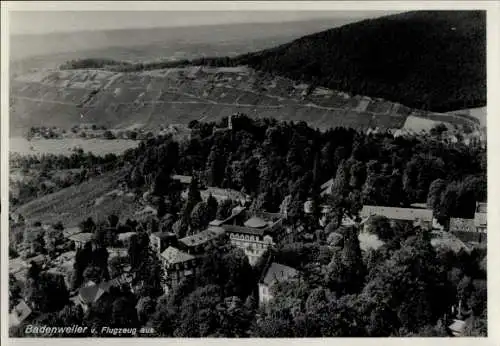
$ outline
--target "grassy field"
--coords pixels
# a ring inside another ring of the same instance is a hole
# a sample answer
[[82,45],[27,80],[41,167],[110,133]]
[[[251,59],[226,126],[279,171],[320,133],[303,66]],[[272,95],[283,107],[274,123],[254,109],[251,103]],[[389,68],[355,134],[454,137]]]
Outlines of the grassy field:
[[109,153],[119,154],[130,148],[134,148],[138,145],[139,141],[118,139],[114,140],[96,139],[67,138],[63,139],[47,139],[33,140],[29,141],[22,137],[12,137],[10,140],[10,152],[22,155],[39,155],[43,154],[66,155],[71,155],[74,148],[80,148],[85,152],[91,152],[96,155],[105,155]]
[[114,214],[122,218],[131,217],[136,207],[134,202],[123,197],[107,198],[96,207],[95,200],[103,196],[117,187],[117,180],[119,176],[115,173],[107,173],[100,176],[86,181],[79,185],[73,186],[42,197],[23,205],[12,212],[22,214],[30,223],[38,221],[47,224],[51,224],[60,221],[67,227],[77,226],[80,222],[91,216],[94,220],[104,220],[109,214]]

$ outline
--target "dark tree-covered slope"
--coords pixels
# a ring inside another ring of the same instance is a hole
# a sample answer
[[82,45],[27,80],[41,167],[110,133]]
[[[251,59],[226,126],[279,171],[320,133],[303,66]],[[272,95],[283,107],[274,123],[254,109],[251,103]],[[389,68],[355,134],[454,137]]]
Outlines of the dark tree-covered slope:
[[383,98],[417,108],[435,111],[445,111],[486,105],[486,16],[484,11],[417,11],[366,20],[306,36],[275,48],[248,54],[233,59],[232,64],[247,64],[255,68],[320,85],[353,93]]

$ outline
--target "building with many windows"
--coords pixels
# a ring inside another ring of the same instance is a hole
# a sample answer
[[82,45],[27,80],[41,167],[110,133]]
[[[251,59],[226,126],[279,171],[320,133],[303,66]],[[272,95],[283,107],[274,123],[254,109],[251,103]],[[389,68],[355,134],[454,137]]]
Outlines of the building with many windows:
[[231,244],[243,250],[248,258],[251,265],[255,265],[267,249],[278,241],[282,239],[285,234],[283,224],[284,216],[279,213],[256,212],[252,213],[241,207],[233,209],[232,215],[225,220],[215,220],[211,224],[217,224],[225,230],[229,238]]
[[197,262],[197,258],[194,256],[188,253],[171,246],[169,247],[161,253],[161,259],[165,271],[167,284],[167,289],[176,287],[183,279],[190,276],[194,276],[196,272]]

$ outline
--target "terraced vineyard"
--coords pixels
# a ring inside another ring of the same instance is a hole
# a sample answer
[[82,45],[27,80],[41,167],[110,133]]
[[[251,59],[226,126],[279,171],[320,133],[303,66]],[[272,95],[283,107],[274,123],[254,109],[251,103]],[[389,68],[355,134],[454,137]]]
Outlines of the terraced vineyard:
[[405,107],[380,100],[371,100],[359,97],[350,97],[342,93],[326,89],[308,90],[308,85],[299,85],[288,79],[277,77],[270,77],[247,68],[209,68],[191,67],[135,73],[121,73],[97,70],[45,71],[17,77],[11,82],[11,129],[13,133],[23,131],[31,126],[56,126],[66,128],[82,123],[94,123],[114,128],[124,128],[137,123],[143,124],[145,130],[155,130],[160,125],[176,123],[185,124],[192,120],[214,121],[237,112],[243,112],[256,117],[269,117],[292,121],[305,121],[321,129],[338,126],[396,128],[402,127],[410,110]]
[[[340,126],[362,129],[378,127],[382,129],[404,127],[407,116],[415,112],[407,107],[379,99],[357,96],[351,96],[341,92],[322,88],[312,88],[305,84],[298,84],[286,78],[270,76],[245,67],[227,68],[187,67],[139,72],[114,72],[103,70],[68,70],[37,72],[15,78],[11,84],[11,132],[17,135],[32,126],[54,126],[66,128],[83,123],[93,123],[111,128],[126,128],[140,123],[146,131],[156,131],[160,125],[177,124],[186,124],[193,120],[216,121],[237,111],[256,117],[268,117],[289,121],[305,121],[314,127],[321,129]],[[426,114],[419,112],[420,117],[439,121],[466,122],[462,118],[446,115]]]

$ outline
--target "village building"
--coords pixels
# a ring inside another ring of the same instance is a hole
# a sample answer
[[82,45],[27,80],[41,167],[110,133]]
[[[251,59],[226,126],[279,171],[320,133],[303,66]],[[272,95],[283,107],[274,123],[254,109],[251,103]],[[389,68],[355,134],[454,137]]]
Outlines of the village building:
[[175,180],[179,182],[186,187],[190,185],[192,181],[192,176],[180,175],[172,175],[172,179]]
[[150,246],[153,251],[159,256],[160,256],[163,251],[170,246],[175,245],[177,238],[176,234],[175,233],[167,232],[155,232],[150,235],[149,240],[150,238]]
[[390,220],[392,224],[399,221],[403,221],[412,222],[414,226],[418,226],[425,230],[432,230],[433,220],[433,215],[432,211],[427,209],[409,208],[390,207],[378,206],[364,205],[360,213],[360,218],[366,218],[374,216],[383,216]]
[[74,303],[81,306],[85,313],[91,305],[97,303],[105,294],[109,293],[109,290],[113,287],[118,287],[125,284],[131,285],[130,284],[132,280],[132,276],[126,273],[111,280],[103,282],[97,284],[91,281],[86,283],[84,286],[79,289],[77,296],[72,299]]
[[334,179],[332,178],[320,186],[320,188],[321,190],[320,194],[322,197],[333,194],[332,190]]
[[284,218],[282,214],[278,213],[269,213],[265,212],[251,213],[244,208],[234,208],[232,215],[225,220],[216,222],[225,230],[229,237],[231,244],[242,249],[248,258],[251,265],[255,265],[267,249],[285,236],[283,225]]
[[121,233],[118,234],[118,240],[123,247],[128,247],[130,243],[130,239],[136,235],[137,233],[132,231],[131,232],[127,232]]
[[450,218],[449,231],[463,241],[472,241],[481,243],[485,243],[487,240],[487,203],[476,203],[476,211],[473,219],[459,218]]
[[211,242],[222,237],[225,233],[224,228],[211,226],[205,230],[190,236],[179,239],[178,244],[178,248],[192,255],[197,255],[203,253],[206,246]]
[[9,327],[12,327],[19,326],[21,323],[26,322],[32,313],[32,309],[28,306],[24,300],[21,300],[12,310],[9,315]]
[[264,305],[268,303],[273,298],[273,294],[271,292],[272,287],[277,283],[295,279],[299,276],[299,272],[295,269],[291,267],[277,263],[273,262],[269,267],[266,272],[265,276],[259,284],[259,305]]
[[74,234],[68,237],[68,239],[74,243],[75,249],[75,250],[79,249],[83,249],[86,244],[93,241],[94,237],[94,233],[86,233],[82,232],[80,233]]
[[82,233],[82,230],[78,227],[74,227],[70,228],[65,228],[63,231],[63,237],[67,239],[72,236],[79,233]]
[[188,253],[171,246],[164,250],[161,254],[161,259],[166,276],[167,282],[167,290],[170,288],[174,288],[186,277],[192,276],[196,274],[197,259],[196,257]]

